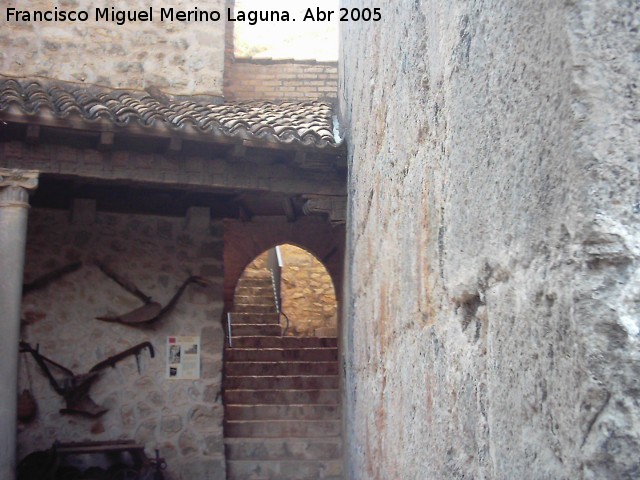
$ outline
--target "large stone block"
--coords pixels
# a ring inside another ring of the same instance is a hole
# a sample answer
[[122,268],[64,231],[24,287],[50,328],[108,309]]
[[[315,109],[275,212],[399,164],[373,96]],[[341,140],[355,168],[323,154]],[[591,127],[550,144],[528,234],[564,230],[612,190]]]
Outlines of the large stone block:
[[637,195],[640,123],[636,122],[640,68],[638,61],[637,6],[623,0],[492,2],[446,2],[439,0],[404,1],[382,10],[385,25],[359,22],[342,25],[342,121],[347,133],[350,167],[346,307],[342,332],[345,361],[347,478],[633,478],[638,476],[639,408],[630,406],[638,386],[638,303],[629,300],[637,296],[640,259]]

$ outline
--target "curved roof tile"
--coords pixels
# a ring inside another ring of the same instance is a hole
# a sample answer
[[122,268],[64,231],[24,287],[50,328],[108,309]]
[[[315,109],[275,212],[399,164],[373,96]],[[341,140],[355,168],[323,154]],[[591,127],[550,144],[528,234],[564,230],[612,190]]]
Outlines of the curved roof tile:
[[295,144],[319,148],[339,146],[333,135],[332,108],[330,104],[318,101],[276,103],[259,101],[236,103],[226,103],[219,105],[196,100],[167,100],[162,102],[146,92],[115,90],[98,87],[86,87],[64,82],[50,82],[0,77],[0,113],[16,106],[26,115],[35,116],[47,109],[60,119],[76,114],[89,123],[103,118],[122,128],[135,122],[144,127],[165,126],[178,131],[188,126],[213,137],[225,136],[230,138],[260,140],[270,143]]

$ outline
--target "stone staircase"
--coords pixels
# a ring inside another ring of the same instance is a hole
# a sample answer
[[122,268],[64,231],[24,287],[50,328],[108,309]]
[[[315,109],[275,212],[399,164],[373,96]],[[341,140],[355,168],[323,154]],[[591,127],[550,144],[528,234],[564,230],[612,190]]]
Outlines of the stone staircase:
[[271,480],[342,479],[342,451],[337,342],[337,338],[293,337],[281,337],[281,329],[275,307],[270,274],[266,271],[253,273],[251,277],[242,278],[236,290],[235,311],[232,315],[232,348],[226,348],[224,392],[225,412],[225,447],[227,463],[227,478],[231,480]]

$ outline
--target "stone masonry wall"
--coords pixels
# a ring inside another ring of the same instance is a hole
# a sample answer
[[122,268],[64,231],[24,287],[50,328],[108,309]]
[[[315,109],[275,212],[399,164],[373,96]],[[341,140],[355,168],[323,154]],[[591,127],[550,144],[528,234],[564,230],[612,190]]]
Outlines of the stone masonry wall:
[[[58,11],[85,10],[90,14],[87,22],[30,22],[7,20],[5,7],[0,13],[1,34],[0,40],[0,74],[11,76],[39,76],[81,83],[96,84],[117,88],[143,89],[152,85],[172,94],[199,94],[222,95],[224,63],[225,0],[204,0],[196,5],[200,11],[218,10],[222,16],[219,22],[172,22],[160,20],[160,7],[173,7],[178,10],[194,10],[195,3],[188,0],[163,0],[151,2],[144,0],[131,0],[127,2],[94,2],[90,0],[16,0],[7,5],[22,11],[53,10],[57,7]],[[95,22],[95,8],[104,8],[134,11],[147,11],[152,4],[154,13],[153,21],[141,22],[127,22],[123,25],[104,21]]]
[[[348,134],[350,175],[344,322],[346,477],[352,479],[424,478],[478,478],[631,479],[640,476],[639,334],[640,236],[638,79],[640,75],[639,4],[624,0],[526,1],[406,0],[382,6],[383,22],[342,25],[341,80],[343,123]],[[369,2],[345,1],[344,6],[365,7]]]
[[290,335],[303,336],[331,336],[336,334],[337,324],[337,304],[332,281],[325,267],[311,253],[292,245],[281,245],[281,250],[283,259],[282,280],[282,309],[290,319]]
[[[22,338],[39,347],[41,353],[78,373],[85,373],[94,364],[131,346],[149,340],[155,348],[156,356],[151,359],[146,349],[140,356],[140,373],[132,356],[105,371],[90,389],[91,398],[110,410],[99,419],[59,414],[58,409],[65,407],[62,398],[55,393],[30,356],[21,355],[19,392],[28,387],[35,396],[39,409],[37,418],[29,424],[20,424],[18,433],[19,459],[31,451],[50,448],[54,441],[95,441],[132,439],[145,445],[149,457],[157,447],[168,462],[167,479],[172,480],[225,479],[222,421],[223,411],[220,398],[223,334],[220,322],[222,311],[222,224],[186,224],[184,218],[176,218],[100,213],[94,217],[76,209],[71,222],[69,211],[35,210],[30,211],[25,277],[27,282],[55,268],[77,261],[83,261],[82,268],[42,290],[27,294],[24,299]],[[204,276],[211,284],[207,287],[190,285],[172,312],[151,327],[139,328],[98,321],[93,317],[124,313],[142,304],[102,273],[94,263],[101,260],[164,305],[190,273]],[[201,335],[201,378],[197,380],[166,380],[166,344],[168,335]]]
[[338,79],[337,64],[333,62],[313,62],[278,60],[236,59],[231,63],[227,65],[228,71],[225,80],[225,99],[232,101],[265,100],[272,101],[292,101],[319,100],[334,101],[337,97],[337,87]]

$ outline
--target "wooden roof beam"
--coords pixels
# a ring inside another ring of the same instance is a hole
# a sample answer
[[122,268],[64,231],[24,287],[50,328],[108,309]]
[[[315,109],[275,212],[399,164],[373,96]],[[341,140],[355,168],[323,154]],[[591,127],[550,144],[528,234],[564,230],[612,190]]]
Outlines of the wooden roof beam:
[[179,153],[182,149],[183,143],[182,139],[178,137],[171,137],[167,147],[167,153],[171,154],[175,154]]
[[25,142],[29,144],[35,144],[39,143],[41,131],[40,125],[30,124],[27,127]]
[[291,197],[285,197],[282,202],[284,211],[287,218],[288,222],[292,223],[296,221],[297,220],[297,216],[294,208],[293,201]]
[[97,147],[98,150],[103,151],[108,151],[113,149],[115,138],[115,133],[111,131],[102,131],[100,135]]

